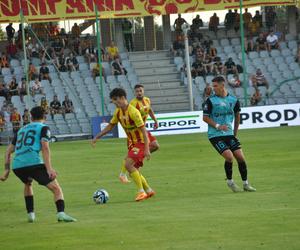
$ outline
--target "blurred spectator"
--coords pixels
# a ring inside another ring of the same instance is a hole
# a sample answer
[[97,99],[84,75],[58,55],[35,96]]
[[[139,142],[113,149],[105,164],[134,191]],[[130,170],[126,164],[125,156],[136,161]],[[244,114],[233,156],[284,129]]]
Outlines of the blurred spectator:
[[220,57],[216,57],[215,60],[214,66],[213,68],[213,72],[215,75],[219,75],[223,74],[224,70],[224,66],[222,62],[221,63],[221,59]]
[[125,46],[126,46],[128,52],[133,50],[134,49],[132,35],[132,24],[127,18],[123,21],[122,25],[122,29],[125,42]]
[[299,46],[297,53],[295,57],[295,62],[297,62],[300,66],[300,48]]
[[31,63],[29,63],[28,72],[28,76],[29,80],[35,80],[38,76],[38,74],[35,66]]
[[49,112],[49,110],[48,101],[46,99],[46,97],[42,97],[41,99],[40,106],[44,109],[46,114],[50,113]]
[[11,81],[10,81],[8,85],[9,95],[11,96],[18,95],[18,85],[16,81],[16,77],[14,75]]
[[49,80],[50,84],[52,81],[52,80],[49,75],[49,69],[44,62],[43,64],[42,62],[42,65],[40,69],[40,80]]
[[274,29],[277,16],[275,11],[274,11],[272,7],[266,7],[265,10],[266,8],[266,13],[265,18],[266,22],[266,26],[269,32],[272,29]]
[[200,19],[200,15],[196,15],[196,17],[192,20],[192,24],[195,29],[200,29],[200,27],[203,27],[203,22],[201,18]]
[[73,27],[71,29],[71,33],[74,39],[75,38],[79,38],[81,33],[81,32],[80,28],[77,23],[74,23]]
[[254,50],[254,45],[252,37],[250,36],[247,37],[246,35],[244,39],[245,51],[246,53]]
[[180,14],[178,14],[178,18],[175,20],[174,25],[175,33],[176,37],[179,35],[181,35],[183,31],[182,28],[182,26],[184,23],[188,24],[186,20],[180,16],[182,15]]
[[0,60],[0,67],[3,68],[9,68],[10,67],[8,59],[5,53],[2,53]]
[[213,62],[211,56],[209,54],[205,54],[203,62],[203,64],[205,68],[206,74],[212,74],[213,72]]
[[72,46],[73,53],[74,51],[76,55],[81,55],[82,53],[81,40],[78,38],[77,38],[73,41]]
[[11,40],[6,48],[6,51],[9,58],[12,59],[16,59],[17,53],[17,47],[14,41],[13,39],[12,42]]
[[268,89],[267,90],[269,89],[269,85],[268,82],[262,72],[261,69],[257,69],[255,75],[252,75],[251,80],[252,84],[255,89],[258,89],[258,87],[263,86],[264,86]]
[[69,56],[69,57],[66,58],[66,64],[69,71],[77,71],[79,68],[79,64],[77,59],[73,54],[72,52]]
[[249,25],[252,21],[252,14],[248,12],[248,10],[249,9],[245,8],[245,12],[243,14],[244,27],[247,29],[249,28]]
[[119,56],[119,51],[117,47],[115,45],[114,41],[111,41],[110,47],[109,45],[107,48],[107,49],[109,60],[113,60],[115,57]]
[[205,55],[204,51],[201,47],[197,47],[195,53],[195,60],[203,61],[204,59],[204,55]]
[[29,44],[28,42],[27,49],[30,57],[39,58],[39,52],[40,48],[38,42],[37,44],[33,38],[30,42]]
[[18,108],[13,108],[13,110],[10,117],[10,122],[12,123],[13,129],[14,134],[16,134],[20,128],[21,126],[21,116],[17,109]]
[[213,41],[208,37],[210,36],[205,36],[201,43],[202,47],[206,53],[210,53],[210,49],[213,44]]
[[3,82],[0,82],[0,96],[6,97],[5,98],[7,101],[9,98],[9,91],[6,87]]
[[69,98],[68,95],[66,95],[64,101],[63,100],[62,105],[64,109],[65,113],[74,113],[74,107],[72,102]]
[[50,104],[50,113],[53,120],[55,114],[63,114],[64,117],[64,111],[59,100],[58,99],[57,95],[54,95],[53,100]]
[[24,126],[30,123],[31,119],[30,118],[30,114],[28,109],[25,109],[24,112],[23,116],[22,114],[23,126]]
[[235,20],[235,14],[231,11],[233,10],[229,10],[225,17],[224,22],[224,23],[226,30],[229,30],[233,28]]
[[0,132],[3,132],[5,128],[6,123],[3,112],[0,112]]
[[33,96],[34,102],[35,100],[35,96],[36,94],[40,94],[44,95],[43,88],[41,84],[41,83],[37,77],[34,82],[32,87],[31,88],[31,95]]
[[248,27],[248,31],[249,35],[254,36],[256,36],[258,33],[260,29],[260,25],[259,23],[252,20],[249,24]]
[[263,34],[264,33],[260,33],[258,38],[256,40],[256,49],[258,53],[261,50],[267,50],[267,43],[266,39]]
[[241,87],[241,82],[239,78],[239,75],[238,74],[234,74],[232,79],[229,79],[228,81],[228,85],[232,87],[232,88],[236,88]]
[[66,65],[66,59],[64,55],[61,55],[58,60],[57,65],[58,68],[60,72],[67,72],[68,70],[67,66]]
[[262,98],[261,93],[260,93],[258,88],[256,88],[254,93],[251,97],[250,102],[252,106],[254,106],[258,104],[261,100]]
[[120,61],[119,57],[115,57],[115,59],[112,64],[112,74],[115,75],[127,75],[127,71]]
[[225,62],[224,67],[224,73],[226,76],[226,78],[228,74],[238,74],[237,68],[235,63],[233,61],[231,57]]
[[191,74],[193,78],[196,78],[198,76],[202,76],[205,80],[206,82],[206,75],[207,73],[204,65],[203,62],[198,59],[196,59],[196,60],[192,65]]
[[280,49],[279,46],[279,41],[278,36],[275,35],[274,31],[271,31],[269,35],[268,35],[266,39],[267,43],[267,48],[269,52],[273,49]]
[[10,22],[8,26],[6,26],[6,30],[7,38],[9,41],[13,40],[15,32],[15,29],[13,28],[13,24],[11,23]]
[[236,8],[234,11],[235,22],[234,20],[234,30],[237,32],[240,28],[240,15],[237,10]]
[[213,16],[210,17],[209,26],[209,30],[212,31],[217,32],[219,24],[219,18],[215,12],[213,15]]
[[[94,80],[95,80],[97,76],[100,76],[100,69],[98,61],[97,63],[95,63],[93,68],[92,69],[92,76]],[[102,66],[101,64],[101,69],[102,69],[101,73],[104,78],[105,76],[105,72],[103,67]]]
[[184,54],[184,50],[185,46],[183,41],[182,40],[177,38],[173,43],[172,50],[173,54],[175,57],[178,56],[183,56]]
[[53,47],[54,52],[56,55],[57,56],[63,55],[64,51],[64,47],[62,42],[57,37],[54,42],[51,45],[52,49]]
[[252,22],[256,23],[256,25],[260,28],[258,29],[262,28],[262,16],[258,10],[255,12],[254,18],[253,16],[252,21]]
[[22,78],[18,85],[18,93],[20,97],[21,102],[24,103],[24,95],[27,95],[26,82],[26,78]]

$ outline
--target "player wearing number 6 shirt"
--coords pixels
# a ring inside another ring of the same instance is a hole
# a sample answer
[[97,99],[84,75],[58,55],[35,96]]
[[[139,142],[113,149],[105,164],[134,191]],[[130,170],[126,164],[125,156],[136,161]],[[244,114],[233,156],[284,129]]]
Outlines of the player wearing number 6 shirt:
[[[236,97],[229,94],[224,85],[226,80],[221,76],[217,76],[212,80],[214,93],[216,94],[211,96],[206,100],[203,111],[203,121],[208,124],[208,138],[216,150],[225,158],[225,162],[224,166],[227,180],[228,187],[234,192],[242,191],[234,182],[232,178],[232,166],[234,157],[237,160],[240,174],[243,182],[243,187],[244,191],[257,191],[248,183],[247,176],[247,168],[244,155],[239,141],[236,137],[240,121],[240,104]],[[234,128],[232,128],[232,123],[234,119]]]
[[[152,109],[151,104],[150,98],[144,96],[144,86],[140,84],[136,84],[134,88],[135,98],[130,101],[130,104],[136,108],[140,113],[145,125],[149,114],[150,116],[154,122],[154,124],[153,128],[156,129],[158,128],[158,122],[156,118]],[[155,136],[152,135],[150,131],[147,131],[149,140],[149,145],[150,153],[152,153],[158,150],[159,149],[159,145]],[[119,177],[120,181],[123,183],[128,183],[129,181],[126,174],[127,171],[125,167],[125,159],[122,163],[121,170]]]
[[[64,202],[63,193],[59,184],[56,179],[57,173],[52,167],[50,155],[49,143],[51,135],[49,127],[44,124],[45,118],[45,110],[41,107],[35,107],[30,110],[32,122],[19,130],[12,142],[7,149],[5,157],[5,169],[3,174],[0,178],[0,180],[4,181],[9,177],[11,159],[11,155],[15,153],[12,166],[13,171],[18,178],[24,183],[24,190],[25,202],[28,215],[28,222],[35,222],[34,204],[32,182],[33,180],[37,181],[40,185],[46,186],[53,193],[57,211],[57,220],[60,222],[72,222],[77,220],[64,213]],[[40,156],[40,150],[42,152],[43,160]]]

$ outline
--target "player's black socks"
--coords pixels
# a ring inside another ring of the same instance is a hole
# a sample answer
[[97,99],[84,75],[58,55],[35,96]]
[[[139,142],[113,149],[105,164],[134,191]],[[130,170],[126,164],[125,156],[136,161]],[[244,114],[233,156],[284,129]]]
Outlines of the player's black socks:
[[246,162],[238,162],[239,170],[242,180],[245,181],[247,180],[247,167]]
[[225,161],[224,167],[226,175],[226,178],[230,180],[232,179],[232,162],[229,162]]
[[33,196],[26,196],[25,197],[24,196],[26,205],[27,213],[30,213],[34,211],[34,203]]
[[62,199],[58,200],[54,203],[56,203],[57,212],[64,212],[65,206],[64,200],[60,200]]

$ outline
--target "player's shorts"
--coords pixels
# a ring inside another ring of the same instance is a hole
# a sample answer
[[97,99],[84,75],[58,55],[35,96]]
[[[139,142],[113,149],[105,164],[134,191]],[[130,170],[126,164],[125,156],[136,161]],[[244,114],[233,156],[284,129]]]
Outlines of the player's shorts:
[[13,171],[18,178],[25,184],[28,184],[32,183],[33,180],[37,181],[39,184],[45,186],[51,182],[54,181],[50,179],[45,166],[44,164],[41,164],[37,165],[31,166],[15,169],[13,169]]
[[149,143],[153,143],[152,142],[157,140],[156,137],[151,134],[151,132],[147,131],[148,135]]
[[143,143],[137,143],[135,144],[131,144],[129,148],[128,149],[128,154],[127,156],[133,160],[134,160],[135,164],[134,167],[137,168],[141,167],[143,166],[144,154],[145,144]]
[[230,150],[233,152],[241,148],[241,145],[239,141],[235,136],[231,135],[227,136],[223,136],[210,138],[209,140],[215,149],[221,154],[226,150]]

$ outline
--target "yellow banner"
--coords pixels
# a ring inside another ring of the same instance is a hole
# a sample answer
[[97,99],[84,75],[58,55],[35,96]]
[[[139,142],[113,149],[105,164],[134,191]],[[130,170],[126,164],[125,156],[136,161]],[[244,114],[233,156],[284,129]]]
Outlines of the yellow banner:
[[[47,22],[56,21],[64,19],[95,19],[94,5],[96,5],[99,12],[100,18],[120,18],[138,16],[158,15],[167,14],[184,13],[200,11],[230,9],[239,7],[239,0],[0,0],[0,23],[7,22],[20,22],[20,10],[22,9],[26,22]],[[295,0],[243,0],[243,6],[247,7],[273,5],[294,5],[296,4]]]

